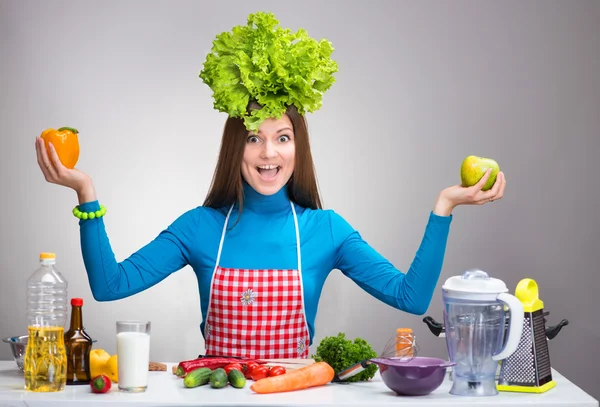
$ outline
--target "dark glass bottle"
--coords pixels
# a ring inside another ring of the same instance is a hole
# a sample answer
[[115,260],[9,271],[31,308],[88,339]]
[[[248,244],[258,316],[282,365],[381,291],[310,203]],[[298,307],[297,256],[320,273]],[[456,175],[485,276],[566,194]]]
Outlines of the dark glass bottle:
[[72,298],[71,301],[72,310],[69,330],[65,332],[64,339],[67,357],[67,385],[89,384],[91,380],[90,374],[89,355],[92,348],[92,340],[83,328],[82,313],[83,299],[79,298]]

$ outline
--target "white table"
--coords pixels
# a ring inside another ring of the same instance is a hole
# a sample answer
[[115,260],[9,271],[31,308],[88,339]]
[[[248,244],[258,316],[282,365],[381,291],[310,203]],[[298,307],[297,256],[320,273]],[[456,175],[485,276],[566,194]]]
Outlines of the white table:
[[322,406],[326,405],[347,406],[390,406],[395,405],[410,406],[423,405],[434,406],[483,405],[487,407],[532,405],[543,406],[599,406],[597,401],[557,372],[553,371],[556,387],[543,394],[531,394],[502,392],[494,397],[471,398],[449,395],[452,382],[447,380],[434,392],[426,396],[408,397],[398,396],[386,387],[377,374],[372,381],[348,384],[330,384],[320,387],[285,393],[261,395],[253,393],[250,389],[250,380],[243,389],[236,389],[230,386],[222,389],[214,389],[208,385],[190,389],[184,387],[181,379],[172,374],[171,368],[175,363],[167,363],[167,372],[149,372],[149,387],[145,393],[136,394],[120,393],[114,383],[110,392],[103,394],[93,394],[89,386],[66,386],[65,390],[57,393],[38,393],[26,392],[23,388],[23,374],[17,368],[13,361],[0,361],[0,407],[25,406],[32,407],[108,405],[113,406],[266,406]]

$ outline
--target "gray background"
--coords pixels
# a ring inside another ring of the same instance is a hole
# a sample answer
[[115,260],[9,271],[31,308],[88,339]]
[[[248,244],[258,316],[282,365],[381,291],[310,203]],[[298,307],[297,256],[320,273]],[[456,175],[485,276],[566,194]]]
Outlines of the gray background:
[[[104,349],[114,354],[116,319],[150,318],[153,331],[151,358],[158,361],[177,361],[193,357],[203,350],[196,278],[188,266],[142,294],[116,302],[96,303],[91,296],[80,252],[78,224],[70,211],[77,202],[75,192],[45,182],[35,160],[34,139],[44,128],[70,125],[80,129],[81,157],[77,167],[93,176],[100,201],[109,209],[105,221],[116,256],[120,261],[152,239],[182,212],[201,203],[209,187],[225,115],[213,110],[210,91],[197,76],[215,35],[245,21],[247,14],[260,10],[273,11],[284,27],[306,28],[312,37],[331,39],[341,70],[320,111],[307,117],[324,205],[339,212],[402,271],[407,270],[420,243],[429,212],[440,190],[459,181],[459,166],[465,155],[474,154],[496,158],[506,174],[508,186],[504,200],[481,207],[460,207],[455,210],[442,276],[427,314],[441,320],[441,282],[474,266],[504,280],[512,293],[519,280],[527,276],[538,281],[550,326],[567,317],[571,323],[549,344],[553,366],[597,399],[600,332],[597,310],[599,278],[597,159],[600,148],[600,1],[409,2],[405,1],[306,1],[295,4],[280,1],[194,2],[103,1],[0,1],[0,103],[1,146],[0,271],[0,337],[26,333],[25,281],[36,268],[39,251],[56,251],[59,269],[69,281],[69,295],[83,297],[85,327]],[[446,356],[443,340],[430,334],[421,317],[394,310],[366,294],[336,270],[327,281],[318,314],[314,350],[322,337],[344,331],[351,339],[360,335],[380,351],[398,326],[415,328],[423,355]],[[10,359],[8,345],[0,346],[0,359]]]

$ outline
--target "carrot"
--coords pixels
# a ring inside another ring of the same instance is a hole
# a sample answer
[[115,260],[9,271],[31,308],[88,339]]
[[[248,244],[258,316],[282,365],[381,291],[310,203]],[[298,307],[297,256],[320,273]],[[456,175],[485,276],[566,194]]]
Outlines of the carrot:
[[324,385],[330,382],[334,377],[335,373],[332,367],[327,362],[317,362],[298,369],[289,371],[282,375],[263,378],[253,383],[249,388],[255,392],[261,394],[283,392],[305,389],[311,387]]

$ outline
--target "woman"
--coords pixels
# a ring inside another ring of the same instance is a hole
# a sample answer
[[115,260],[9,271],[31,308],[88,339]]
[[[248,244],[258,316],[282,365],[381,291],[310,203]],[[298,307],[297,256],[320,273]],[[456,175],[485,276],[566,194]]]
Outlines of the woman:
[[[378,253],[335,211],[322,209],[317,187],[305,118],[292,103],[282,115],[264,118],[250,126],[244,117],[229,117],[225,124],[218,161],[210,190],[203,205],[185,212],[148,244],[121,262],[117,262],[107,236],[102,216],[80,220],[82,252],[92,292],[97,301],[109,301],[124,298],[145,290],[187,265],[192,267],[198,279],[203,319],[201,326],[207,354],[261,358],[307,358],[314,335],[314,323],[322,287],[331,270],[338,269],[371,295],[397,309],[420,315],[427,310],[441,271],[453,208],[458,205],[481,204],[502,198],[506,184],[502,172],[489,192],[481,189],[489,177],[488,172],[475,187],[453,186],[443,190],[433,206],[421,245],[409,270],[404,274]],[[68,169],[62,164],[52,145],[47,152],[44,142],[38,137],[36,145],[38,163],[47,181],[76,190],[79,202],[75,214],[96,212],[101,208],[90,177],[76,169]],[[264,113],[262,105],[252,102],[248,105],[248,114]]]

